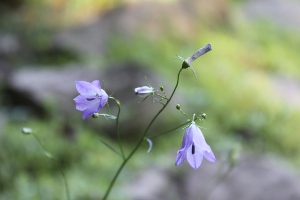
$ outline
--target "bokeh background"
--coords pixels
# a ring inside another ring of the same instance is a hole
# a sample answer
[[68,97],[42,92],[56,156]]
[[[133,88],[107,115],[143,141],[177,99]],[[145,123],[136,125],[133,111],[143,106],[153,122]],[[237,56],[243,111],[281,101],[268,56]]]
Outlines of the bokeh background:
[[[64,170],[69,186],[71,199],[101,199],[108,184],[122,160],[100,141],[117,148],[114,121],[103,118],[82,120],[80,112],[75,110],[73,99],[77,94],[74,81],[79,80],[92,81],[98,79],[107,92],[120,100],[122,105],[120,128],[126,155],[130,152],[148,123],[161,106],[150,98],[139,104],[140,99],[134,95],[133,88],[146,84],[145,75],[153,87],[158,88],[160,84],[164,86],[167,94],[171,94],[181,62],[173,58],[178,55],[186,58],[207,43],[212,43],[213,50],[193,63],[198,79],[194,78],[192,71],[188,69],[182,73],[178,90],[168,109],[160,117],[149,133],[153,135],[171,129],[187,119],[174,108],[178,102],[188,115],[207,113],[207,121],[199,123],[208,142],[214,151],[218,162],[213,164],[205,161],[198,170],[192,169],[186,162],[178,167],[174,166],[177,150],[180,146],[184,130],[179,130],[154,139],[152,152],[147,153],[148,146],[146,142],[125,168],[111,194],[110,199],[137,199],[141,200],[168,199],[242,199],[246,200],[263,199],[300,199],[300,178],[299,174],[300,160],[300,56],[300,0],[147,0],[2,0],[0,4],[0,174],[0,199],[66,199],[64,183],[59,169]],[[31,127],[50,153],[54,156],[55,161],[48,158],[38,142],[30,135],[21,134],[22,127]],[[111,113],[116,114],[114,103],[110,101]],[[101,113],[107,113],[108,109],[103,109]]]

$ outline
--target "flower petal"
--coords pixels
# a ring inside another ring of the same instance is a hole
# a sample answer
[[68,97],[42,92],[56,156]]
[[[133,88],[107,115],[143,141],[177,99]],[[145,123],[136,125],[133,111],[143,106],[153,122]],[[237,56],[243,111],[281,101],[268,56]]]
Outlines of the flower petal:
[[184,151],[178,151],[177,153],[177,157],[175,163],[176,166],[180,165],[186,158],[186,152]]
[[[203,154],[204,152],[204,156],[208,161],[212,162],[216,162],[216,159],[214,153],[213,154],[212,150],[208,151],[204,151]],[[209,145],[208,147],[210,148]]]
[[81,111],[85,110],[88,106],[89,102],[87,102],[85,97],[81,95],[79,95],[73,99],[75,101],[76,105],[76,109]]
[[191,131],[193,132],[193,142],[194,142],[196,146],[201,147],[205,146],[206,145],[207,145],[203,134],[197,125],[193,123],[190,127],[191,127]]
[[94,80],[91,84],[95,87],[99,89],[100,91],[101,89],[101,85],[99,80]]
[[180,150],[182,151],[185,150],[191,146],[193,142],[193,132],[191,128],[192,125],[190,125],[187,129],[184,135],[182,143]]
[[82,115],[82,119],[84,120],[89,117],[91,117],[95,112],[96,114],[97,110],[91,109],[87,109],[83,111]]
[[215,162],[216,160],[216,159],[212,151],[210,146],[206,143],[206,141],[202,132],[198,126],[194,125],[193,128],[193,133],[194,133],[193,137],[193,141],[197,147],[201,149],[203,153],[205,158],[209,161],[211,162]]
[[187,149],[186,153],[187,151],[186,155],[187,153],[187,159],[190,165],[195,169],[196,169],[201,165],[203,158],[203,153],[201,149],[193,144]]
[[108,96],[106,92],[102,89],[101,90],[101,98],[100,102],[101,108],[104,107],[108,99]]
[[89,101],[89,103],[86,109],[83,111],[82,118],[85,119],[91,116],[95,113],[99,111],[101,107],[99,106],[100,104],[100,99],[94,99],[96,100]]
[[[97,93],[96,89],[95,89],[96,87],[92,84],[88,82],[84,81],[77,81],[75,82],[77,91],[82,95],[96,95]],[[100,93],[99,91],[101,90],[97,91]]]
[[136,88],[135,89],[135,93],[138,94],[149,94],[153,92],[154,90],[152,87],[144,86]]

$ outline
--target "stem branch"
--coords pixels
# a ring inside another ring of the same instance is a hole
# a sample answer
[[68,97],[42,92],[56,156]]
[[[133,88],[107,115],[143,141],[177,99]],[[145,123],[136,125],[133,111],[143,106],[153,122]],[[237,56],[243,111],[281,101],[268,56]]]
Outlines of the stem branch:
[[161,113],[164,110],[171,100],[177,88],[178,87],[180,74],[183,68],[181,68],[178,73],[177,80],[176,84],[172,93],[170,97],[167,101],[159,111],[154,117],[146,128],[143,134],[139,140],[137,144],[130,154],[125,158],[117,171],[110,184],[103,198],[103,200],[106,200],[115,182],[125,165],[130,159],[138,149],[141,145],[144,140],[144,138],[148,132],[150,128],[154,122]]
[[120,135],[119,128],[119,118],[121,110],[120,102],[116,99],[112,97],[109,97],[115,101],[118,107],[118,112],[116,120],[116,132],[118,140],[118,144],[120,149],[123,160],[125,160],[125,155],[122,147]]

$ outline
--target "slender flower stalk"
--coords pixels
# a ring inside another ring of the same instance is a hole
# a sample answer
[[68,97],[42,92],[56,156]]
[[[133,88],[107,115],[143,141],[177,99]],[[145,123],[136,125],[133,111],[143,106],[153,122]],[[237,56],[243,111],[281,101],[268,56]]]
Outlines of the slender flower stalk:
[[108,97],[112,99],[116,102],[116,103],[118,107],[118,113],[116,119],[116,132],[118,140],[119,149],[120,149],[123,160],[125,160],[125,155],[121,144],[121,140],[119,130],[119,118],[121,110],[121,108],[119,100],[118,100],[113,97]]
[[172,93],[170,97],[167,101],[159,111],[154,117],[149,124],[142,135],[134,149],[132,151],[125,159],[121,164],[115,175],[112,180],[103,198],[103,200],[106,200],[114,184],[120,173],[126,164],[135,153],[141,145],[143,143],[144,139],[150,128],[154,122],[161,113],[164,110],[171,100],[178,86],[179,82],[180,73],[182,72],[183,68],[181,68],[178,73],[177,80],[176,84]]
[[[64,172],[60,166],[61,165],[58,165],[59,169],[60,172],[63,178],[64,183],[66,192],[67,200],[68,200],[72,199],[70,197],[69,186]],[[45,151],[45,155],[49,158],[53,160],[55,160],[55,158],[47,151],[45,146],[44,145],[38,138],[35,133],[32,134],[36,140],[44,150]]]
[[[51,155],[53,154],[49,153],[44,145],[37,136],[36,133],[35,133],[29,128],[25,127],[22,129],[22,133],[26,135],[32,134],[35,139],[40,145],[44,151],[45,156],[55,161],[55,158]],[[60,166],[61,165],[58,165],[59,169],[60,172],[63,178],[64,183],[65,187],[67,200],[68,200],[72,199],[70,197],[69,187],[65,174]]]
[[166,131],[162,133],[161,133],[148,137],[150,139],[158,137],[171,132],[174,131],[175,131],[185,126],[186,126],[186,125],[191,123],[191,121],[188,121],[180,125],[175,127],[176,128],[172,128],[171,130]]

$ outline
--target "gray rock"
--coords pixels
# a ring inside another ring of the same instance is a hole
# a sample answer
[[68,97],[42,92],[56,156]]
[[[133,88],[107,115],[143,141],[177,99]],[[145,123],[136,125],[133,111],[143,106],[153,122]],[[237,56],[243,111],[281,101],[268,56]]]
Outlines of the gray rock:
[[180,166],[176,167],[177,173],[172,168],[173,173],[166,169],[163,170],[157,167],[153,167],[143,170],[127,188],[127,193],[129,199],[138,200],[160,200],[169,199],[192,200],[200,199],[201,200],[236,200],[240,199],[247,200],[300,200],[300,174],[295,171],[292,167],[287,165],[283,160],[266,155],[259,155],[243,154],[238,164],[230,172],[227,165],[219,160],[215,163],[211,163],[204,161],[198,170],[192,169],[186,162]]
[[174,184],[171,183],[171,180],[166,170],[160,169],[156,167],[150,169],[148,169],[137,175],[136,179],[131,182],[125,189],[124,192],[128,199],[137,200],[151,200],[168,199],[172,199],[172,192],[174,195]]
[[93,80],[99,78],[99,71],[77,66],[69,66],[63,69],[51,68],[42,68],[37,70],[38,67],[32,68],[24,68],[13,72],[9,81],[9,85],[19,91],[25,92],[37,101],[39,104],[44,105],[47,103],[52,103],[57,106],[57,110],[62,114],[69,111],[73,105],[72,100],[73,95],[75,98],[76,90],[74,85],[76,80]]
[[[145,77],[146,75],[152,86],[158,89],[160,84],[164,85],[167,94],[170,95],[174,83],[170,82],[161,78],[158,74],[146,69],[138,64],[133,62],[128,62],[109,67],[101,70],[82,66],[70,65],[60,69],[56,68],[42,68],[38,70],[36,68],[25,68],[21,70],[14,71],[11,75],[9,82],[10,87],[15,89],[18,93],[30,98],[34,102],[40,106],[51,105],[52,112],[66,118],[77,116],[76,118],[80,120],[82,112],[75,110],[75,103],[73,100],[78,94],[75,85],[75,81],[82,80],[90,82],[94,80],[100,80],[103,87],[108,94],[120,100],[122,107],[120,126],[125,139],[133,139],[143,131],[148,123],[161,107],[161,104],[152,102],[152,97],[148,98],[144,104],[137,103],[143,99],[134,94],[134,88],[146,85]],[[100,123],[96,120],[87,120],[95,122],[94,128],[99,130],[100,126],[108,135],[115,136],[115,127],[110,123]],[[110,104],[111,114],[117,115],[117,108],[114,102],[110,100]],[[161,125],[165,121],[161,120],[157,120],[156,127]],[[108,112],[106,108],[104,112]],[[89,126],[93,129],[93,125]]]
[[282,100],[286,106],[293,107],[291,108],[299,109],[300,107],[300,81],[296,79],[290,77],[278,76],[274,76],[271,78],[272,86],[272,87],[276,95],[277,94],[278,95],[278,99]]
[[11,34],[7,34],[3,35],[0,35],[0,55],[9,56],[14,55],[19,51],[21,47],[19,41],[17,37]]
[[[296,200],[300,199],[300,175],[295,171],[282,160],[266,155],[258,156],[260,155],[247,155],[243,155],[239,163],[224,180],[217,186],[212,183],[211,187],[206,187],[214,177],[214,174],[218,173],[220,166],[209,163],[205,164],[202,169],[200,167],[199,177],[195,176],[190,173],[190,179],[188,187],[188,194],[191,194],[189,199],[200,199],[204,192],[206,197],[211,192],[209,200],[217,200],[221,199],[226,200],[238,199],[249,200],[258,200],[256,199],[265,200]],[[210,188],[205,191],[201,188]]]

